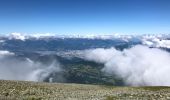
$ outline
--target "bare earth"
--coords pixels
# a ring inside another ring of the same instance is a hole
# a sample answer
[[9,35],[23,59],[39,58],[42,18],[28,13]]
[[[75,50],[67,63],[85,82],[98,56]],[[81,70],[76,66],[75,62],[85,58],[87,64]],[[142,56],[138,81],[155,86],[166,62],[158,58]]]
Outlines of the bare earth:
[[117,87],[113,86],[95,85],[90,85],[76,84],[50,83],[31,82],[17,81],[7,81],[1,80],[0,83],[0,100],[118,100],[125,100],[123,99],[130,100],[154,100],[152,99],[159,100],[170,100],[170,87]]

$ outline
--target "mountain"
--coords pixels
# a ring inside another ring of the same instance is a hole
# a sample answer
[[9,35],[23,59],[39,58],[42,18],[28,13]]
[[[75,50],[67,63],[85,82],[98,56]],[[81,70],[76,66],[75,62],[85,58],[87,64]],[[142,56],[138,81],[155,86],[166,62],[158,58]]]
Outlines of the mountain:
[[[70,83],[93,84],[116,85],[120,86],[124,85],[128,85],[123,78],[115,73],[110,74],[103,71],[106,65],[103,63],[98,62],[87,59],[85,54],[88,50],[92,50],[100,48],[105,50],[108,52],[112,53],[113,50],[110,51],[106,49],[114,48],[119,51],[125,52],[124,50],[131,48],[137,45],[142,45],[147,46],[150,48],[158,48],[166,51],[170,51],[169,48],[170,44],[169,43],[169,35],[163,34],[165,35],[139,35],[141,36],[133,35],[82,35],[84,36],[78,35],[73,35],[69,36],[67,35],[41,34],[27,35],[23,35],[19,33],[12,33],[12,34],[0,37],[0,61],[2,62],[0,66],[2,75],[0,75],[0,79],[11,80],[15,80],[38,81],[51,82]],[[99,49],[99,53],[103,54],[103,51]],[[107,56],[104,56],[103,60],[107,58]],[[98,57],[102,58],[102,56]]]

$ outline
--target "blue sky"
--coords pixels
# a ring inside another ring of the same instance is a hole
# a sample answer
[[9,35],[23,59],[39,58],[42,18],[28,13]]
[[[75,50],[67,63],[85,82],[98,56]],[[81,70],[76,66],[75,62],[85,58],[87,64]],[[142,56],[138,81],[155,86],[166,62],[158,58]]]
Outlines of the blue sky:
[[14,32],[27,33],[46,33],[67,34],[110,34],[114,33],[127,34],[145,34],[170,33],[170,0],[0,0],[0,33],[3,34]]

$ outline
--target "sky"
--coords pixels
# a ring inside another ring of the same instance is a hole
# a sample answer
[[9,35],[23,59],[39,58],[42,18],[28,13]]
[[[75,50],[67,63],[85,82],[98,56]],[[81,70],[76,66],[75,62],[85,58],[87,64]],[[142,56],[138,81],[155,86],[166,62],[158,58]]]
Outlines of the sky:
[[116,34],[153,34],[166,33],[170,33],[170,0],[0,0],[0,34],[6,34],[14,32],[24,33],[28,34],[41,33],[46,33],[67,34]]

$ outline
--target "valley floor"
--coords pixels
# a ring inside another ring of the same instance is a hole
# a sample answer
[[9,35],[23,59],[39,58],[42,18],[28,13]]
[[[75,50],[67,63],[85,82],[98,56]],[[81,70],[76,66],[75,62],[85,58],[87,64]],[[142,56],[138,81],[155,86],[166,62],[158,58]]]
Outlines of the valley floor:
[[152,99],[159,100],[170,100],[170,87],[117,87],[113,86],[95,85],[90,85],[76,84],[50,83],[31,82],[19,81],[9,81],[1,80],[0,83],[0,100],[116,100],[114,99],[122,100],[126,99],[127,100],[154,100]]

